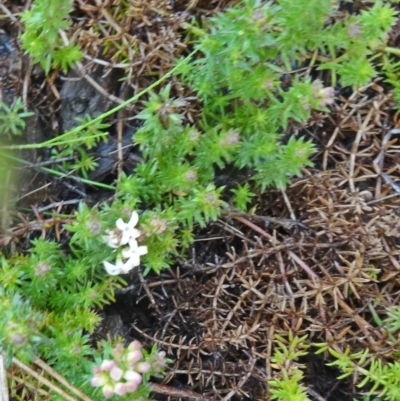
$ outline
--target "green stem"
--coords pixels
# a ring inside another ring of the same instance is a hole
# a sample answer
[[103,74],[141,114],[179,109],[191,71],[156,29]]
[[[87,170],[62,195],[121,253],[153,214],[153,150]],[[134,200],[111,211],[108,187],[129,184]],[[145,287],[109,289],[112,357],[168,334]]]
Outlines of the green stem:
[[394,54],[400,56],[400,49],[387,46],[387,47],[384,48],[384,51],[388,53]]
[[60,140],[68,136],[79,132],[95,123],[102,121],[105,118],[113,114],[122,109],[131,103],[137,100],[142,96],[157,86],[168,78],[195,54],[198,50],[193,50],[187,57],[182,60],[172,69],[162,77],[158,80],[131,98],[113,108],[90,121],[87,122],[79,126],[74,128],[67,132],[61,135],[41,143],[34,144],[16,145],[1,146],[0,149],[36,149],[59,145]]
[[[115,190],[116,188],[117,187],[95,181],[79,177],[73,177],[76,179],[82,182],[83,183],[101,188],[111,190]],[[41,166],[42,167],[37,167],[38,170],[63,178],[69,178],[70,176],[69,174],[60,172],[56,170],[48,168]],[[0,155],[1,157],[5,157],[7,158],[26,165],[32,166],[32,163],[31,163],[27,161],[11,155],[7,153],[3,152],[0,151]]]

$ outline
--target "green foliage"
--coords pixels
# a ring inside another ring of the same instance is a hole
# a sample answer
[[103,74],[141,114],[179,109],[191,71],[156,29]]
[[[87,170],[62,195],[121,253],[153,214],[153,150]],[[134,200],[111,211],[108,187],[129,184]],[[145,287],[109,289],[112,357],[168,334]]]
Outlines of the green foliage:
[[393,97],[397,104],[400,105],[400,62],[393,62],[389,56],[383,56],[381,66],[384,72],[386,77],[385,82],[389,83],[393,88]]
[[10,139],[13,135],[18,136],[22,134],[26,126],[24,118],[32,116],[35,113],[29,112],[24,112],[24,107],[21,98],[16,98],[13,104],[9,108],[4,102],[0,102],[0,135],[5,135]]
[[44,316],[33,308],[28,301],[22,299],[20,295],[16,292],[7,291],[2,287],[0,287],[0,305],[1,309],[0,320],[0,351],[5,353],[7,357],[7,365],[9,365],[14,354],[19,358],[25,361],[31,361],[36,355],[38,345],[46,340],[40,332],[44,320]]
[[[144,123],[132,138],[144,157],[132,175],[121,175],[113,204],[90,208],[82,203],[74,220],[66,227],[70,235],[69,242],[63,246],[52,240],[34,239],[28,255],[17,254],[1,260],[0,277],[0,302],[4,313],[0,319],[1,341],[9,356],[14,352],[25,360],[40,354],[73,383],[99,399],[87,382],[94,360],[105,359],[108,345],[104,344],[97,350],[90,348],[89,339],[100,319],[95,310],[114,300],[114,290],[126,284],[122,278],[107,275],[101,264],[115,254],[104,243],[104,237],[114,229],[118,219],[128,220],[133,211],[141,209],[139,224],[140,240],[149,250],[142,258],[146,273],[151,270],[158,273],[182,254],[193,241],[193,230],[215,220],[229,208],[245,211],[257,193],[269,186],[284,188],[294,176],[300,176],[302,167],[312,165],[310,158],[316,150],[311,142],[289,131],[295,126],[306,125],[315,110],[326,114],[334,101],[335,85],[357,87],[367,83],[378,74],[377,67],[381,67],[399,100],[398,67],[388,56],[378,58],[387,40],[388,32],[395,21],[396,11],[379,0],[360,14],[334,19],[339,2],[330,0],[279,0],[272,2],[245,0],[234,7],[212,17],[205,27],[187,26],[198,38],[196,43],[197,55],[192,61],[182,62],[174,81],[181,79],[197,98],[202,113],[195,122],[186,122],[187,101],[174,95],[178,86],[167,85],[158,93],[151,93],[138,117]],[[52,68],[61,68],[64,72],[82,57],[76,45],[65,46],[59,34],[71,26],[68,18],[72,5],[70,0],[35,0],[31,8],[22,15],[26,30],[21,37],[23,49],[47,72]],[[307,354],[306,337],[296,337],[290,332],[287,338],[276,336],[272,364],[277,376],[269,382],[271,399],[307,401],[306,389],[302,384],[302,366],[297,360]],[[370,385],[373,391],[378,388],[385,399],[399,401],[400,370],[398,362],[386,365],[372,358],[368,369],[363,367],[369,352],[350,353],[329,349],[335,360],[332,364],[342,369],[344,378],[358,371],[364,378],[359,387]],[[106,137],[106,124],[94,122],[88,117],[80,121],[86,130],[74,130],[61,136],[52,151],[52,158],[65,158],[63,170],[76,171],[86,178],[97,165],[87,152]],[[7,135],[18,135],[25,127],[22,104],[19,99],[12,107],[1,105],[0,130]],[[399,328],[398,310],[392,310],[386,323],[391,334]],[[226,170],[239,171],[238,176],[225,182],[220,178]],[[326,70],[325,83],[315,78],[315,69]],[[327,351],[328,345],[322,344],[319,351]],[[151,360],[155,350],[146,356]]]
[[376,398],[371,398],[370,396],[366,396],[361,400],[353,399],[353,401],[381,401],[380,399]]
[[24,12],[22,16],[22,21],[25,27],[25,31],[21,36],[22,47],[33,59],[34,63],[39,63],[47,74],[51,68],[56,68],[60,67],[64,73],[83,57],[79,48],[75,44],[64,45],[59,33],[60,30],[64,31],[69,28],[70,24],[68,17],[72,9],[72,0],[35,0],[30,9]]
[[247,206],[248,204],[255,195],[254,193],[250,191],[250,188],[248,183],[247,183],[243,185],[239,185],[236,189],[232,189],[231,191],[233,194],[233,202],[236,206],[236,207],[239,211],[243,211],[247,210]]
[[[400,363],[396,361],[391,363],[384,364],[381,360],[369,355],[368,349],[362,352],[352,353],[349,348],[342,352],[329,348],[329,352],[335,357],[334,361],[328,364],[330,366],[338,366],[344,373],[338,378],[343,378],[355,374],[361,374],[364,378],[356,386],[360,388],[367,386],[368,390],[368,396],[378,392],[378,397],[388,401],[400,401]],[[368,367],[363,367],[368,357]]]
[[271,399],[275,400],[284,401],[310,401],[306,394],[306,388],[300,383],[303,378],[303,372],[294,368],[290,373],[290,374],[285,370],[282,371],[282,378],[279,380],[270,380],[269,382],[271,395]]
[[306,394],[306,389],[301,382],[303,378],[302,365],[297,362],[297,359],[308,354],[307,350],[309,347],[305,342],[307,335],[300,338],[296,336],[290,331],[287,339],[275,334],[276,344],[274,350],[273,358],[271,360],[273,367],[279,370],[279,377],[268,381],[271,397],[271,399],[281,401],[308,401],[309,399]]
[[52,148],[52,157],[54,160],[63,159],[67,160],[61,163],[64,171],[72,172],[86,179],[88,178],[88,173],[94,170],[98,165],[93,156],[89,155],[88,151],[92,149],[102,141],[106,141],[108,133],[104,131],[110,125],[100,122],[93,122],[89,115],[84,118],[79,118],[78,120],[82,125],[85,124],[90,123],[87,128],[74,132],[73,130],[67,135],[63,137],[62,144]]
[[384,323],[385,326],[389,333],[393,334],[396,332],[400,331],[400,307],[398,306],[394,306],[392,307],[387,309],[387,317]]
[[311,57],[312,52],[317,51],[327,56],[318,68],[331,70],[341,76],[342,86],[356,86],[365,84],[376,74],[370,55],[386,42],[389,30],[395,22],[396,11],[378,0],[370,9],[362,11],[360,15],[353,15],[329,25],[327,23],[337,9],[338,2],[329,0],[315,1],[300,0],[294,3],[287,0],[279,0],[273,3],[254,0],[248,0],[235,7],[211,19],[211,30],[209,34],[202,33],[198,48],[204,56],[182,68],[182,76],[206,103],[207,107],[220,105],[238,97],[243,101],[272,101],[277,98],[276,93],[282,74],[299,68],[302,62]]
[[[338,3],[326,0],[312,2],[301,0],[295,3],[281,0],[272,3],[258,0],[247,0],[211,18],[205,28],[187,25],[188,30],[198,36],[196,58],[186,62],[180,61],[177,76],[194,92],[202,109],[201,117],[193,124],[187,124],[184,115],[187,105],[184,99],[172,96],[172,88],[169,84],[157,93],[151,93],[149,100],[144,102],[144,110],[136,117],[143,120],[143,125],[132,138],[143,153],[144,159],[133,176],[121,178],[117,193],[121,203],[127,202],[131,208],[142,207],[161,211],[168,209],[174,224],[174,233],[165,230],[177,240],[170,249],[159,247],[144,258],[147,269],[159,270],[171,256],[183,250],[191,241],[190,230],[196,225],[202,226],[221,215],[232,192],[234,207],[239,210],[245,210],[255,192],[272,185],[282,189],[289,183],[292,176],[300,176],[302,167],[312,165],[310,158],[315,151],[313,144],[302,137],[291,136],[284,139],[283,135],[293,123],[306,124],[314,110],[326,113],[334,100],[335,89],[299,71],[311,62],[317,68],[330,71],[332,83],[338,78],[342,86],[357,87],[370,81],[377,73],[373,53],[386,43],[388,32],[395,21],[396,12],[388,5],[378,1],[362,13],[335,20]],[[233,177],[227,186],[217,184],[219,171],[234,168],[247,177],[245,185]],[[315,52],[322,54],[320,58],[313,59]]]
[[[367,399],[374,394],[378,394],[379,399],[390,401],[400,401],[400,363],[396,360],[389,363],[385,363],[378,357],[371,355],[368,349],[358,352],[352,352],[349,347],[342,351],[328,347],[326,344],[315,344],[319,349],[318,353],[327,351],[336,359],[328,365],[337,367],[343,372],[339,379],[352,375],[363,376],[356,386],[360,388],[366,387],[368,390],[368,395]],[[383,322],[383,324],[390,334],[394,334],[400,330],[400,308],[396,306],[388,309],[387,313],[387,317]]]
[[[63,373],[68,380],[79,386],[86,386],[84,376],[90,374],[91,364],[87,358],[95,353],[89,343],[89,337],[101,320],[95,311],[96,307],[101,308],[106,304],[114,301],[114,291],[126,283],[119,276],[107,276],[100,265],[110,251],[105,249],[100,233],[103,229],[96,213],[83,205],[79,217],[70,229],[73,235],[69,249],[62,249],[56,241],[37,239],[33,240],[29,255],[15,255],[7,260],[3,257],[0,272],[0,297],[2,304],[2,317],[0,321],[0,333],[5,344],[13,349],[17,356],[25,359],[40,355],[52,364],[55,369]],[[19,335],[18,340],[11,336],[10,328]],[[79,228],[79,234],[74,235],[74,228]],[[21,350],[18,341],[25,346]],[[87,387],[88,394],[94,391]],[[87,230],[82,230],[83,225]]]

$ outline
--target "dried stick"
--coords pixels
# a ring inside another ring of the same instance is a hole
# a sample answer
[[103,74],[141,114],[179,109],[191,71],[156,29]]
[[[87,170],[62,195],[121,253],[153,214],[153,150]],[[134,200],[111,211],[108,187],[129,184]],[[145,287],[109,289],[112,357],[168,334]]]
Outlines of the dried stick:
[[349,306],[346,303],[343,299],[339,298],[337,300],[339,304],[349,315],[353,317],[355,322],[371,345],[373,349],[377,350],[382,347],[373,339],[371,335],[370,330],[379,336],[382,341],[382,334],[376,331],[373,326],[360,316]]
[[7,379],[5,364],[4,357],[3,353],[0,353],[0,401],[9,401],[9,393]]
[[26,232],[39,231],[43,230],[43,228],[48,228],[53,225],[64,223],[70,223],[73,219],[61,218],[51,218],[43,220],[39,222],[30,223],[23,227],[15,230],[15,231],[7,233],[0,238],[0,245],[7,245],[11,239],[17,237],[26,233]]
[[47,387],[63,397],[65,400],[70,401],[78,401],[77,399],[71,396],[70,395],[47,379],[38,374],[38,373],[17,359],[17,358],[13,357],[12,362],[15,365],[33,377],[40,382],[47,386]]
[[179,398],[188,398],[197,401],[212,401],[213,399],[194,392],[190,390],[184,389],[179,389],[172,387],[166,385],[153,383],[149,383],[153,391],[157,393],[166,395]]
[[361,140],[362,135],[365,133],[367,126],[371,118],[374,111],[374,108],[370,108],[370,109],[361,126],[357,132],[357,134],[354,142],[352,146],[350,157],[349,178],[349,183],[351,191],[353,194],[355,191],[354,177],[355,167],[355,162],[359,144]]
[[34,362],[34,363],[53,377],[59,382],[65,386],[66,388],[79,397],[83,400],[86,401],[92,401],[92,399],[87,396],[78,389],[70,384],[66,379],[53,369],[47,364],[39,358],[36,358]]
[[165,345],[166,346],[180,349],[192,351],[193,350],[197,350],[201,347],[192,344],[188,345],[178,344],[180,345],[173,344],[156,338],[149,335],[136,326],[133,322],[129,324],[138,332],[143,336],[159,344]]
[[327,400],[320,395],[314,390],[308,386],[307,391],[311,396],[315,398],[319,401],[325,401]]

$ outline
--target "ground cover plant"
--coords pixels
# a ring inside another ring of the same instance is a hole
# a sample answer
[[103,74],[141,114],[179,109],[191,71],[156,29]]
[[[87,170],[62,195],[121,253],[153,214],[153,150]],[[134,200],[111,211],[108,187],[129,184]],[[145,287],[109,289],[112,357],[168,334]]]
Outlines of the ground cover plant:
[[[108,111],[96,109],[96,115],[82,117],[83,101],[74,127],[38,143],[16,144],[12,138],[25,127],[29,102],[5,104],[2,129],[7,137],[2,150],[50,149],[48,164],[36,163],[35,168],[48,174],[48,181],[62,176],[70,192],[58,191],[47,198],[52,214],[37,205],[33,209],[37,222],[4,231],[0,276],[3,311],[0,327],[5,362],[15,370],[10,372],[12,395],[24,400],[32,391],[28,384],[21,392],[19,368],[34,377],[29,362],[58,381],[53,369],[63,375],[62,387],[84,400],[115,397],[145,399],[155,390],[173,398],[306,400],[363,397],[350,384],[337,389],[340,377],[353,376],[353,384],[388,401],[399,399],[398,370],[397,252],[398,219],[396,198],[384,198],[392,191],[398,192],[396,181],[397,87],[396,37],[397,11],[395,2],[376,1],[359,6],[329,1],[268,2],[248,0],[229,4],[211,16],[201,14],[201,5],[163,2],[118,2],[106,8],[99,2],[35,2],[21,16],[21,46],[44,71],[49,90],[57,97],[56,76],[74,67],[82,69],[83,58],[109,68],[102,78],[118,67],[125,71],[113,79],[119,83],[119,95],[106,92],[84,73],[90,85],[115,104]],[[116,299],[124,299],[132,315],[133,304],[141,304],[150,318],[125,318],[130,327],[97,341],[96,333],[107,319],[102,310],[111,310]],[[92,151],[109,142],[106,131],[116,124],[116,153],[117,169],[108,168],[112,182],[96,183],[93,177],[105,157]],[[127,145],[133,165],[123,170],[124,144],[123,118],[127,124],[133,118],[137,121]],[[154,381],[164,373],[166,382],[184,376],[189,384],[183,391]],[[87,194],[93,186],[111,190],[106,201]],[[178,45],[172,49],[154,31],[173,36]],[[312,383],[312,365],[330,377]],[[53,385],[54,398],[68,398],[68,394]],[[5,153],[3,157],[21,162],[21,155]],[[135,26],[134,32],[121,30],[123,24]],[[148,60],[156,54],[160,59],[151,67]],[[50,396],[43,389],[35,394]],[[166,48],[174,57],[164,57]]]

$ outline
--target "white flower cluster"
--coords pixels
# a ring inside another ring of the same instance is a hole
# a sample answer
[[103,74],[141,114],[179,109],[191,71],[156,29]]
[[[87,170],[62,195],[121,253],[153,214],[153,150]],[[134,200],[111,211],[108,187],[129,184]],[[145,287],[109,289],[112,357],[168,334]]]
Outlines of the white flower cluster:
[[138,224],[139,216],[134,210],[128,223],[125,223],[120,217],[116,222],[116,229],[112,230],[108,230],[103,238],[104,242],[111,248],[116,249],[121,248],[121,250],[117,256],[115,265],[107,261],[103,261],[104,267],[108,274],[112,275],[125,274],[135,267],[140,265],[140,256],[146,255],[148,251],[147,246],[139,246],[136,239],[140,236],[140,231],[134,227]]

